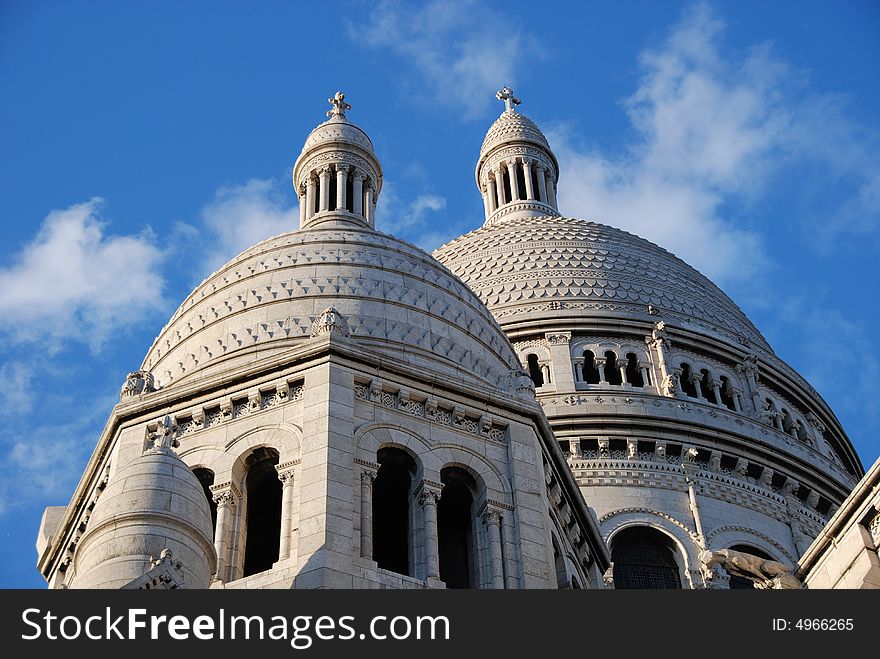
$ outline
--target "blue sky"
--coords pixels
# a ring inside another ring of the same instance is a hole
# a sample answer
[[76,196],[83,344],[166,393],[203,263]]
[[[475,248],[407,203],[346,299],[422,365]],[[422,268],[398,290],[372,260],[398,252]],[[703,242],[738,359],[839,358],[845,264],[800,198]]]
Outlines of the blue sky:
[[67,503],[128,371],[137,369],[152,340],[187,293],[218,265],[262,238],[295,228],[298,218],[289,174],[307,133],[324,118],[327,98],[340,88],[354,107],[348,116],[370,133],[386,174],[377,225],[429,249],[482,223],[482,202],[473,183],[473,168],[485,130],[502,109],[493,92],[510,83],[524,103],[519,107],[546,131],[561,163],[560,210],[630,230],[665,246],[714,279],[745,309],[781,356],[806,376],[832,404],[867,467],[880,452],[875,429],[880,419],[878,350],[880,259],[880,3],[866,1],[606,2],[256,3],[224,2],[47,2],[34,0],[0,3],[0,198],[5,204],[0,261],[0,587],[40,587],[34,542],[43,506]]

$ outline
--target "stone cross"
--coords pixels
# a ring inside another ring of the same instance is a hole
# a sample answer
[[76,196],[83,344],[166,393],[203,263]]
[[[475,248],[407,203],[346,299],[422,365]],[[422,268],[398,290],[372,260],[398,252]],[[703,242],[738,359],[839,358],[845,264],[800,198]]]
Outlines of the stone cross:
[[504,101],[506,107],[505,111],[512,111],[516,105],[520,105],[521,100],[515,97],[513,91],[509,86],[505,86],[496,93],[496,99]]
[[345,111],[350,110],[352,106],[345,101],[345,94],[339,91],[337,91],[333,97],[327,100],[333,107],[326,113],[328,117],[345,117]]

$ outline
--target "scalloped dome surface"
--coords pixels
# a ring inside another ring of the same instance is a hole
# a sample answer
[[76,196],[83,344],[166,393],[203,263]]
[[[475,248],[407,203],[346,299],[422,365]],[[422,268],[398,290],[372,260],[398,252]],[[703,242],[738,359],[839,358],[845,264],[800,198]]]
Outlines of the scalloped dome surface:
[[478,229],[448,243],[434,252],[434,256],[473,289],[503,325],[541,312],[550,317],[569,317],[573,315],[624,316],[640,315],[648,319],[647,306],[652,305],[667,322],[722,336],[740,343],[750,342],[772,353],[769,344],[737,305],[706,277],[677,257],[647,240],[608,226],[578,219],[547,217],[514,219]]
[[303,151],[315,146],[325,143],[337,141],[350,142],[373,152],[373,145],[368,135],[360,128],[346,119],[338,117],[334,117],[316,127],[309,135],[304,144]]
[[522,140],[534,142],[550,150],[549,144],[545,136],[535,123],[525,115],[512,110],[508,110],[502,113],[496,121],[492,124],[487,132],[480,150],[481,157],[488,153],[494,146],[511,141]]
[[381,233],[347,224],[301,230],[271,238],[251,247],[205,280],[180,306],[147,353],[142,368],[152,372],[159,386],[165,387],[283,351],[311,337],[312,324],[325,308],[332,307],[345,317],[352,339],[371,349],[441,377],[454,378],[482,387],[508,388],[510,370],[518,367],[518,361],[500,326],[476,296],[429,255],[411,244]]

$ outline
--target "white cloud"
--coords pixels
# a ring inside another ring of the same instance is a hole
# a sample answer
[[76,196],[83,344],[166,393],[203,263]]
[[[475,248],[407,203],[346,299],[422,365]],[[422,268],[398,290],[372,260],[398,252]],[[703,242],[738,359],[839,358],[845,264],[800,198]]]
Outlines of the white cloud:
[[435,194],[422,193],[410,201],[403,200],[398,193],[396,183],[385,181],[379,198],[376,215],[377,229],[413,243],[429,252],[458,233],[457,228],[436,219],[437,215],[429,216],[429,213],[438,213],[446,208],[446,199]]
[[88,202],[52,212],[46,217],[36,237],[13,258],[13,264],[0,269],[0,330],[15,342],[36,343],[51,351],[59,349],[64,341],[72,339],[85,342],[96,352],[113,333],[139,323],[145,316],[163,308],[162,292],[165,282],[159,270],[163,256],[149,230],[138,235],[114,236],[105,234],[107,223],[100,219],[101,199],[95,198]]
[[[286,193],[277,179],[252,179],[244,185],[220,188],[215,194],[214,198],[201,212],[202,224],[209,234],[203,244],[208,245],[204,265],[204,274],[207,275],[244,250],[265,239],[279,234],[295,230],[299,225],[299,215],[298,206],[291,206],[289,198],[293,193]],[[180,229],[191,232],[192,227],[185,225]]]
[[510,12],[494,10],[475,0],[434,0],[427,3],[378,2],[373,7],[366,24],[349,25],[349,36],[357,42],[392,51],[413,65],[420,75],[420,80],[411,82],[413,98],[427,97],[458,109],[468,118],[479,116],[495,101],[494,94],[504,84],[516,85],[518,71],[523,70],[525,62],[541,58],[542,52],[536,40],[510,19]]
[[[614,224],[662,245],[722,284],[740,282],[767,267],[761,227],[748,226],[741,211],[769,190],[775,174],[814,161],[848,179],[857,192],[850,203],[834,209],[831,219],[837,233],[865,229],[865,224],[876,225],[880,167],[862,133],[830,99],[808,97],[800,79],[763,44],[738,55],[722,50],[724,25],[703,3],[690,8],[661,47],[641,54],[642,75],[637,90],[623,103],[636,135],[620,157],[607,158],[595,148],[581,146],[570,126],[557,126],[547,131],[561,164],[559,203],[564,212]],[[829,148],[829,134],[838,137],[837,147]]]

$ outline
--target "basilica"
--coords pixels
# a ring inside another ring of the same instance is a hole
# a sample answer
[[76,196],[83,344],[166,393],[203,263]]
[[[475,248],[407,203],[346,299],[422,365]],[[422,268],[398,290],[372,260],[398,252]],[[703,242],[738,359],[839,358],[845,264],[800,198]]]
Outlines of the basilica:
[[540,128],[517,108],[521,103],[507,86],[496,94],[505,108],[489,128],[476,160],[475,183],[484,205],[485,224],[429,253],[374,228],[384,172],[369,135],[347,117],[351,107],[337,91],[325,120],[310,133],[292,171],[299,203],[299,229],[256,243],[211,275],[184,300],[125,383],[70,503],[45,509],[37,542],[38,566],[51,588],[481,588],[485,589],[566,588],[880,588],[880,462],[866,473],[836,416],[811,385],[780,358],[740,308],[707,278],[663,248],[612,226],[563,216],[556,201],[559,162]]

